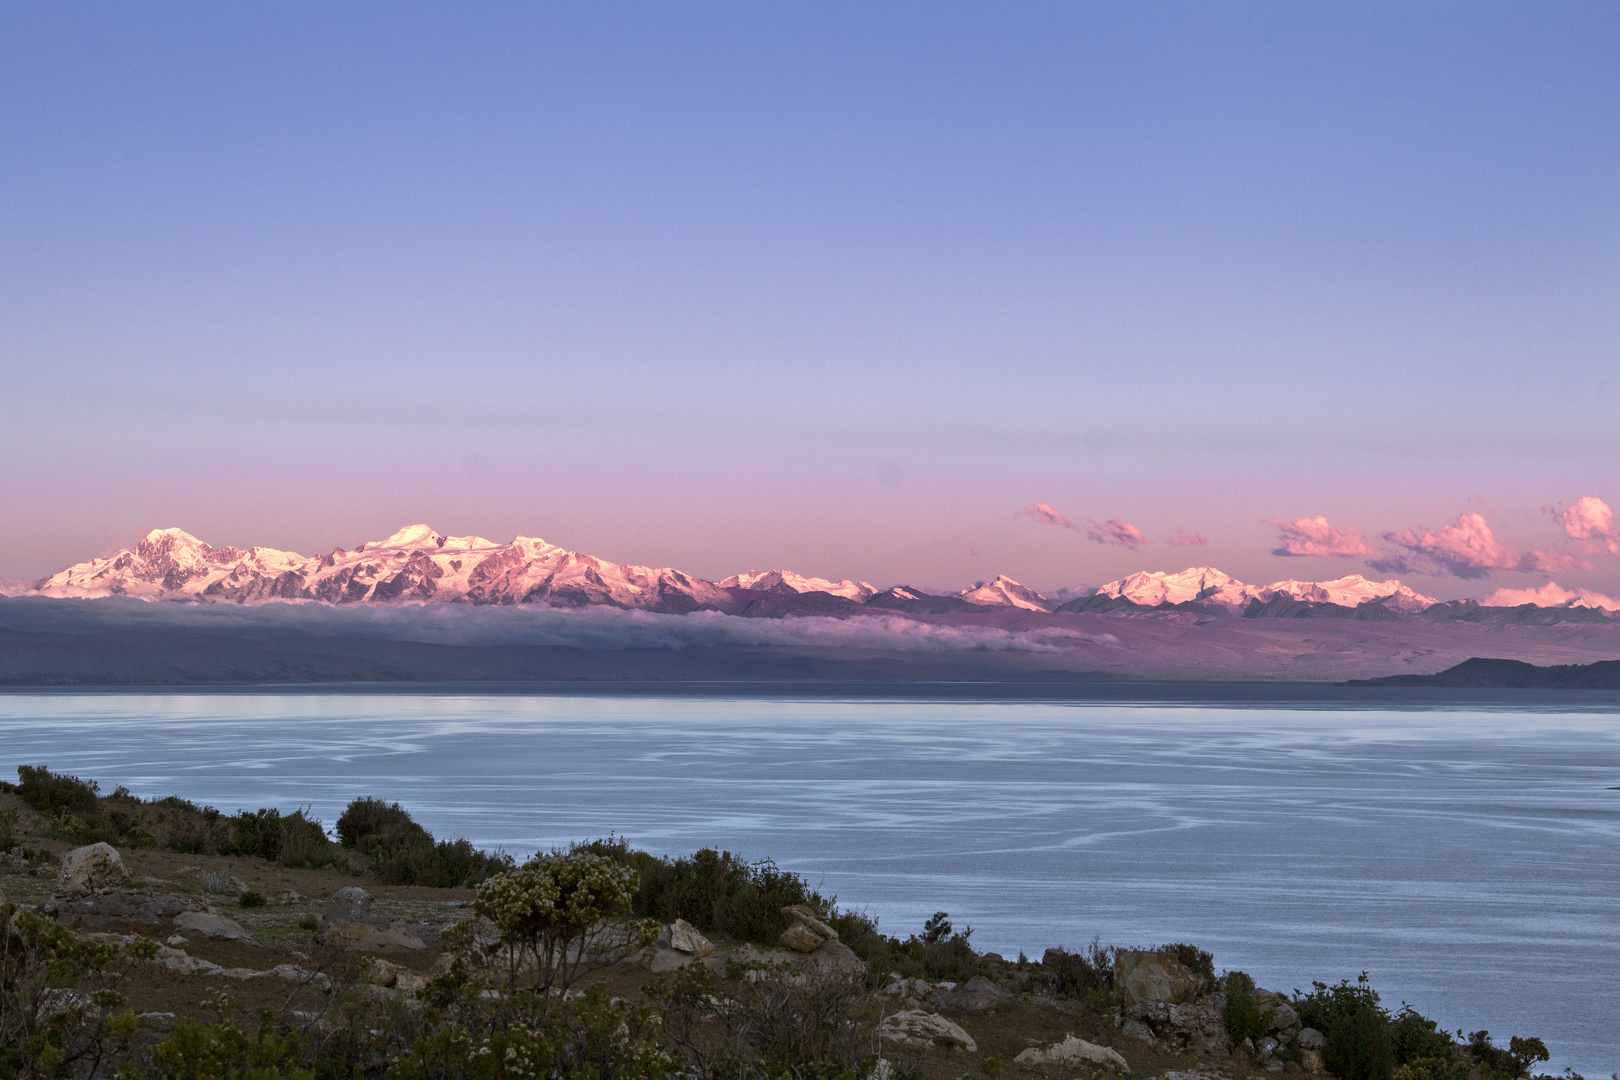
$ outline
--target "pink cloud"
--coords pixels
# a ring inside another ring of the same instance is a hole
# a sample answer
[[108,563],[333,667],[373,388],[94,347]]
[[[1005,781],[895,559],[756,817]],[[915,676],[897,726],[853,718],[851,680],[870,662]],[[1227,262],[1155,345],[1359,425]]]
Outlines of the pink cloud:
[[1178,525],[1173,535],[1165,539],[1164,543],[1171,546],[1202,546],[1208,543],[1202,533],[1187,533]]
[[1416,572],[1440,574],[1448,573],[1459,578],[1474,579],[1486,577],[1493,570],[1511,570],[1523,572],[1550,572],[1578,566],[1591,568],[1586,564],[1570,556],[1534,549],[1515,553],[1495,539],[1484,517],[1476,511],[1466,511],[1451,525],[1438,530],[1421,527],[1416,530],[1389,531],[1382,534],[1382,539],[1404,550],[1369,561],[1368,566],[1383,573]]
[[1615,528],[1613,511],[1605,502],[1593,496],[1582,496],[1573,505],[1561,502],[1558,507],[1543,507],[1543,511],[1553,516],[1572,539],[1590,540],[1589,550],[1605,549],[1611,554],[1620,554],[1620,531]]
[[1049,504],[1039,503],[1026,507],[1014,515],[1015,519],[1019,516],[1026,516],[1040,524],[1054,525],[1076,531],[1080,531],[1078,527],[1069,519],[1057,511]]
[[1342,556],[1375,555],[1379,553],[1367,544],[1359,530],[1351,526],[1333,527],[1325,516],[1319,515],[1313,518],[1300,517],[1289,522],[1273,518],[1270,523],[1279,529],[1279,546],[1272,550],[1272,555],[1289,557],[1310,556]]
[[1595,607],[1613,611],[1620,610],[1620,600],[1582,588],[1566,589],[1551,581],[1539,588],[1531,589],[1499,589],[1480,601],[1481,605],[1496,607],[1514,607],[1529,604],[1545,607],[1564,606]]
[[1089,539],[1100,544],[1115,544],[1135,551],[1145,544],[1151,543],[1138,528],[1127,522],[1117,519],[1111,519],[1101,524],[1089,518],[1085,532]]

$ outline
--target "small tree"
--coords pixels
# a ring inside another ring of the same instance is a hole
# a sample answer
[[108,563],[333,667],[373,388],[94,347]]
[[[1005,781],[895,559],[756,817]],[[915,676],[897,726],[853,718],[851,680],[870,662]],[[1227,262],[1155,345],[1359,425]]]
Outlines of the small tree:
[[1266,1031],[1253,996],[1255,986],[1252,976],[1240,971],[1231,971],[1225,977],[1225,1001],[1222,1012],[1223,1023],[1234,1044],[1240,1044],[1246,1039],[1259,1038]]
[[656,939],[658,924],[650,920],[632,920],[627,916],[638,885],[635,871],[606,856],[583,849],[537,856],[522,866],[491,878],[479,885],[473,911],[493,923],[501,938],[489,953],[503,968],[509,990],[563,991],[587,973],[621,962]]

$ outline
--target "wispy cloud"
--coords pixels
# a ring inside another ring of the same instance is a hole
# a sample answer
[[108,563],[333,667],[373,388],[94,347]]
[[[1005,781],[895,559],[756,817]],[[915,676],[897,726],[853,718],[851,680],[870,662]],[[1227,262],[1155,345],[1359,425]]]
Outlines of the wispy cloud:
[[1038,503],[1021,509],[1014,517],[1025,516],[1040,524],[1053,525],[1076,531],[1082,531],[1072,521],[1048,504]]
[[1529,604],[1545,607],[1566,606],[1578,601],[1583,606],[1599,607],[1609,610],[1620,610],[1620,600],[1584,588],[1566,589],[1551,581],[1538,588],[1512,589],[1502,588],[1481,599],[1480,603],[1485,606],[1502,607],[1514,607]]
[[1496,540],[1483,515],[1475,511],[1466,511],[1451,525],[1435,530],[1420,526],[1417,530],[1388,531],[1381,537],[1401,550],[1367,562],[1370,567],[1384,573],[1419,573],[1448,574],[1465,579],[1486,578],[1494,569],[1526,572],[1551,572],[1576,567],[1590,568],[1588,564],[1571,556],[1538,549],[1515,552]]
[[1151,543],[1138,528],[1127,522],[1117,519],[1110,519],[1104,523],[1099,523],[1093,519],[1088,519],[1085,531],[1087,538],[1099,544],[1115,544],[1137,552],[1143,545]]
[[1164,540],[1164,543],[1170,546],[1203,546],[1207,544],[1207,540],[1202,533],[1188,533],[1182,528],[1178,526],[1172,535]]
[[1270,523],[1279,529],[1278,546],[1272,550],[1272,555],[1290,557],[1315,556],[1334,556],[1345,557],[1379,554],[1376,550],[1366,543],[1361,532],[1352,526],[1333,527],[1325,516],[1319,515],[1313,518],[1302,517],[1289,521],[1272,518]]
[[1592,551],[1605,550],[1611,554],[1620,554],[1620,531],[1615,528],[1613,510],[1602,500],[1593,496],[1583,496],[1573,504],[1560,502],[1557,507],[1543,507],[1543,511],[1553,516],[1562,526],[1568,536],[1574,539],[1589,541],[1588,549]]

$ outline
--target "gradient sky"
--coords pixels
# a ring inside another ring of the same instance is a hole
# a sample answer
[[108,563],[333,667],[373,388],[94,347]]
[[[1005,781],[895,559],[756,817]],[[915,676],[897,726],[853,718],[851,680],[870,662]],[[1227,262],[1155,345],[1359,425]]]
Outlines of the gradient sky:
[[[0,577],[35,577],[176,524],[210,541],[319,551],[377,538],[418,520],[450,534],[533,535],[617,561],[672,565],[710,577],[765,566],[951,589],[1002,572],[1042,589],[1206,562],[1253,581],[1371,573],[1363,556],[1280,558],[1274,520],[1323,515],[1387,552],[1382,532],[1441,528],[1477,511],[1506,548],[1590,566],[1400,577],[1443,599],[1554,581],[1620,595],[1620,558],[1542,511],[1589,495],[1620,506],[1620,13],[1606,3],[928,4],[4,4],[0,12]],[[1128,521],[1151,542],[1135,550],[1086,538],[1087,522]],[[1018,512],[1040,503],[1077,525],[1070,530]],[[1178,527],[1207,545],[1167,545]]]

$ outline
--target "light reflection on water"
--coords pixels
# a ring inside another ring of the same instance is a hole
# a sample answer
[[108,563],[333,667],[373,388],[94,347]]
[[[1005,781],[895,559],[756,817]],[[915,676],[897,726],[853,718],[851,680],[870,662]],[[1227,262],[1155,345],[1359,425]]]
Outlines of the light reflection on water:
[[1605,703],[1574,709],[1247,707],[1240,702],[1174,703],[456,695],[452,694],[0,694],[0,769],[38,762],[149,796],[176,794],[225,809],[310,805],[329,824],[353,796],[372,794],[403,802],[432,831],[517,853],[615,832],[654,852],[684,853],[706,845],[777,860],[903,936],[938,909],[975,928],[974,943],[1010,954],[1054,944],[1194,942],[1283,991],[1369,971],[1391,1006],[1407,1000],[1448,1027],[1541,1035],[1563,1065],[1597,1076],[1620,1067],[1620,791],[1620,715]]

